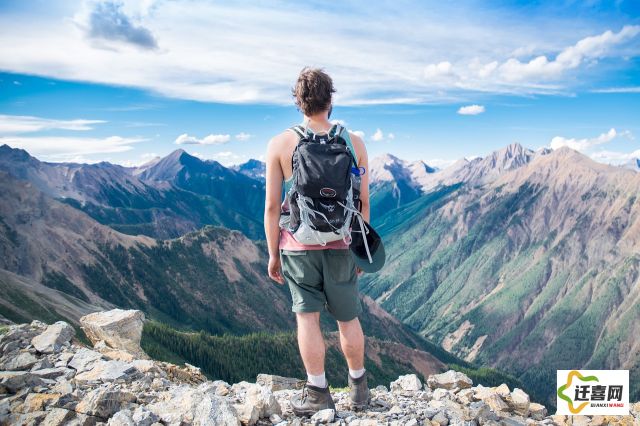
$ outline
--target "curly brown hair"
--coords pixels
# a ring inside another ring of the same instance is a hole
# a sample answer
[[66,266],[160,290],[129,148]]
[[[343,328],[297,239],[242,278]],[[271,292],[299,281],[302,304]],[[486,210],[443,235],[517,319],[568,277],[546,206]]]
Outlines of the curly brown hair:
[[310,116],[329,109],[332,99],[332,95],[335,91],[331,77],[319,68],[304,67],[301,71],[295,86],[292,90],[292,94],[295,99],[295,103],[300,111],[307,116]]

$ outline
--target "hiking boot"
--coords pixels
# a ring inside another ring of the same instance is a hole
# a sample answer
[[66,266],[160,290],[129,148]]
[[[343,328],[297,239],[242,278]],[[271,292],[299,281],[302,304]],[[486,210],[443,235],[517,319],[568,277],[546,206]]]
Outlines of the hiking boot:
[[323,388],[313,386],[306,383],[301,393],[293,396],[290,401],[292,410],[296,416],[311,416],[317,412],[324,409],[335,409],[335,405],[331,395],[329,387]]
[[348,379],[350,390],[350,406],[352,410],[360,410],[365,409],[368,405],[370,401],[370,393],[367,382],[366,371],[360,378],[354,379],[349,375]]

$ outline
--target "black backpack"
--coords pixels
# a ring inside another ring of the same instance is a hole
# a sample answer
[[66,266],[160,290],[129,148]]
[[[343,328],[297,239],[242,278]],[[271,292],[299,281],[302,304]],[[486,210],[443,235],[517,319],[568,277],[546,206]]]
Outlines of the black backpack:
[[352,145],[346,129],[337,123],[324,135],[314,134],[302,126],[295,126],[290,129],[298,135],[299,140],[292,157],[293,179],[292,186],[285,196],[289,206],[289,216],[281,220],[281,226],[289,230],[297,241],[304,244],[323,244],[341,239],[350,244],[351,238],[350,229],[354,216],[359,214],[360,204],[359,200],[361,179]]

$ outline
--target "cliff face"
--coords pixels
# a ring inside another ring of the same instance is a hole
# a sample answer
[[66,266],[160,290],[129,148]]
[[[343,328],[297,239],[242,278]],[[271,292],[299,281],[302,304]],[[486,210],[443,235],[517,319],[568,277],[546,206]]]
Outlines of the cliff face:
[[[496,425],[561,425],[576,424],[564,416],[548,416],[544,406],[531,401],[528,395],[518,388],[510,390],[506,384],[495,387],[476,385],[464,374],[451,370],[441,374],[429,375],[425,385],[413,374],[402,376],[390,383],[390,387],[379,386],[372,390],[372,402],[366,410],[355,413],[348,408],[348,391],[338,389],[333,392],[337,410],[323,410],[310,419],[293,416],[288,400],[301,387],[302,382],[296,379],[260,374],[254,383],[242,382],[231,385],[222,381],[207,381],[198,368],[188,364],[181,366],[147,359],[139,345],[144,317],[140,311],[116,310],[91,314],[81,319],[82,327],[93,342],[93,347],[87,347],[74,338],[75,330],[62,321],[49,325],[37,321],[27,324],[4,326],[0,342],[0,424],[84,425],[208,425],[301,424],[372,425],[380,424],[401,425],[491,424]],[[640,403],[636,403],[630,416],[601,418],[581,416],[581,424],[632,424],[640,421]]]

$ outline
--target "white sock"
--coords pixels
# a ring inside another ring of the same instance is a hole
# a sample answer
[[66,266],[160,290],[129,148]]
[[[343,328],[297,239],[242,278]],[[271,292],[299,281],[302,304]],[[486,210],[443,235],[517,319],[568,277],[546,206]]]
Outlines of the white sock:
[[327,383],[325,375],[325,371],[323,373],[319,375],[315,375],[307,374],[309,384],[316,387],[325,388],[327,387]]
[[363,367],[362,369],[356,370],[349,369],[349,374],[353,379],[357,379],[363,376],[365,372],[365,370]]

